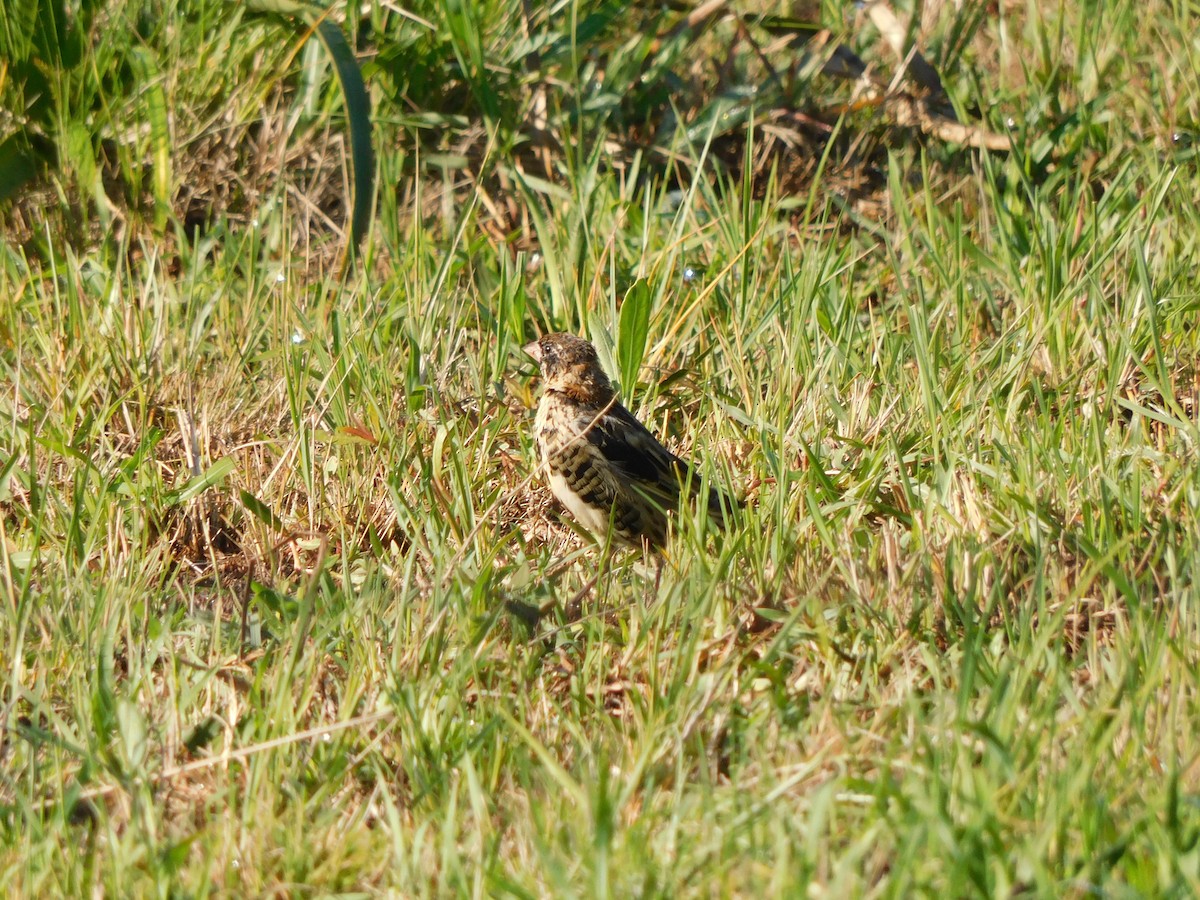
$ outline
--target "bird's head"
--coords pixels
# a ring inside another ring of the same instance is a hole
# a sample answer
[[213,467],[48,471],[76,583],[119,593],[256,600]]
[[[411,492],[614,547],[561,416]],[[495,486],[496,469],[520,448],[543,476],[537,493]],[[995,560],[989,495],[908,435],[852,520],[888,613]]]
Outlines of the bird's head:
[[570,334],[562,333],[546,334],[538,340],[524,346],[523,350],[536,361],[541,372],[546,390],[568,394],[576,399],[587,401],[607,402],[613,395],[611,383],[601,367],[596,349],[590,342]]

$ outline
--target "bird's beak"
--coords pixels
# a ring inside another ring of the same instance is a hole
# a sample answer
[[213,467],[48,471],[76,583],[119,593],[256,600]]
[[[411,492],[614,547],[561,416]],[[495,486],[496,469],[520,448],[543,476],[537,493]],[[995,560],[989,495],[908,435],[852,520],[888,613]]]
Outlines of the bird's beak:
[[542,353],[542,349],[538,341],[533,341],[523,346],[522,349],[524,353],[533,358],[536,363],[540,366],[543,357]]

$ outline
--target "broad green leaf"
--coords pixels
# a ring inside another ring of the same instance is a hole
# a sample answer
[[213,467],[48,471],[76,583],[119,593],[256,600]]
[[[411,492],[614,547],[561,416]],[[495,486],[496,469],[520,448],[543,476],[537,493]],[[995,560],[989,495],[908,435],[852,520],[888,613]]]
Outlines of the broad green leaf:
[[160,229],[166,226],[172,208],[173,182],[171,144],[166,95],[163,86],[163,78],[154,56],[144,47],[133,47],[130,53],[130,64],[140,84],[142,97],[145,103],[146,116],[150,129],[151,153],[153,161],[152,183],[155,206],[155,226]]
[[644,357],[647,342],[652,299],[651,291],[645,278],[637,280],[626,294],[619,312],[617,353],[621,388],[627,392],[633,388]]
[[245,490],[240,490],[239,495],[242,504],[258,519],[276,531],[282,531],[284,527],[283,521],[262,501],[251,493]]
[[145,717],[136,703],[122,697],[116,701],[116,718],[118,731],[123,747],[125,759],[134,771],[140,770],[145,760],[147,747],[148,729]]
[[226,457],[217,461],[206,471],[190,479],[183,487],[168,495],[170,499],[168,505],[173,505],[177,503],[185,503],[195,498],[208,489],[220,483],[233,471],[235,464],[231,457]]

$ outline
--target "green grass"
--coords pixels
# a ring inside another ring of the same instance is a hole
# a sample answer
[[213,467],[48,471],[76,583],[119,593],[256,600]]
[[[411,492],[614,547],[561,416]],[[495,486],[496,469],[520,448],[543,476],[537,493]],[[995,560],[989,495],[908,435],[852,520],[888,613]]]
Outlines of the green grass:
[[[844,197],[845,142],[823,160],[777,154],[750,185],[716,161],[723,140],[770,148],[736,83],[762,84],[759,60],[742,46],[724,84],[715,75],[734,28],[650,47],[679,17],[668,10],[631,16],[610,3],[565,7],[522,34],[519,2],[406,6],[433,28],[375,6],[367,14],[380,200],[361,266],[339,281],[342,107],[319,50],[298,49],[297,32],[209,1],[181,9],[112,3],[38,128],[73,137],[69,152],[0,218],[0,889],[14,895],[921,896],[1191,896],[1200,891],[1200,474],[1198,462],[1200,172],[1186,139],[1197,115],[1194,10],[1186,4],[1002,5],[973,26],[947,5],[922,41],[958,103],[1016,138],[1012,155],[960,151],[856,112],[838,125],[881,172],[872,214]],[[593,337],[643,420],[749,503],[725,536],[683,516],[660,577],[634,553],[590,587],[601,558],[531,478],[532,367],[518,347],[551,328]],[[175,208],[165,225],[148,113],[144,73],[157,71],[170,115]],[[545,78],[554,173],[533,167],[522,103]],[[803,103],[842,102],[849,89],[805,75]],[[631,287],[651,307],[640,365],[637,315],[620,313]],[[814,172],[805,195],[781,192],[788,168]],[[633,133],[658,143],[640,154],[604,143]],[[666,128],[669,105],[699,128]]]

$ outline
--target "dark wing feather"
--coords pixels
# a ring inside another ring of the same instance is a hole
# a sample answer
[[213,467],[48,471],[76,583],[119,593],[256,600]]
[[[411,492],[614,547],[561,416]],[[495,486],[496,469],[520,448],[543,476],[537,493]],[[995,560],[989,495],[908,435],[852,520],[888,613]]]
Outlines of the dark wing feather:
[[673,508],[677,503],[681,483],[687,477],[688,465],[669,451],[622,405],[614,403],[587,432],[588,439],[620,475],[668,509]]
[[[617,472],[664,509],[676,509],[682,487],[688,484],[691,496],[699,495],[701,488],[700,480],[689,463],[670,452],[622,405],[615,403],[588,432],[588,439],[612,465]],[[714,489],[707,491],[706,503],[708,512],[719,525],[724,525],[727,510],[732,510],[736,504]]]

